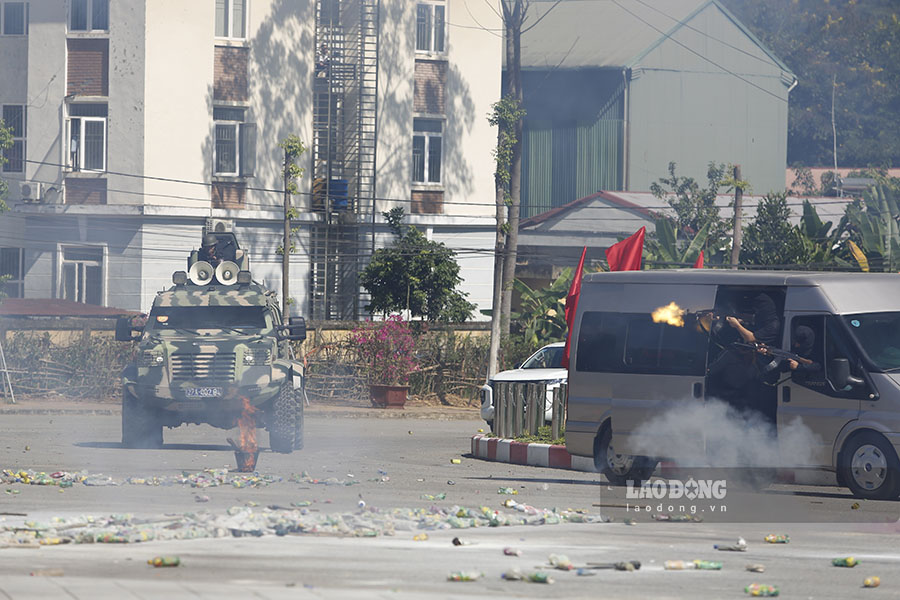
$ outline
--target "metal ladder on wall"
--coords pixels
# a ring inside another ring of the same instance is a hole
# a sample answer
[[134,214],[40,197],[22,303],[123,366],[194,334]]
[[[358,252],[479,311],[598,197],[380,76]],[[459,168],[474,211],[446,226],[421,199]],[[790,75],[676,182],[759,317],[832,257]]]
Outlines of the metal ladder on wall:
[[370,245],[365,243],[365,216],[374,214],[376,146],[377,138],[377,80],[379,0],[316,0],[316,49],[327,44],[327,59],[316,65],[314,76],[313,133],[313,179],[312,210],[322,215],[322,221],[311,230],[310,302],[312,319],[356,319],[360,311],[358,272],[367,261]]

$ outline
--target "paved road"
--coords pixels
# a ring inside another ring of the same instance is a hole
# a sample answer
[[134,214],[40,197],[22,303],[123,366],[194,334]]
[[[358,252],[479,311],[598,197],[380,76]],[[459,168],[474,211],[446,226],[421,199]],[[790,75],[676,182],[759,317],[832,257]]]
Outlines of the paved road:
[[[877,522],[892,518],[897,503],[862,502],[857,510],[844,489],[779,486],[763,495],[747,496],[759,503],[790,497],[795,510],[813,512],[822,523],[675,523],[656,523],[645,514],[631,515],[639,523],[633,527],[622,524],[628,502],[623,490],[609,488],[600,475],[485,462],[467,458],[470,437],[482,425],[475,421],[308,418],[306,449],[288,456],[262,452],[258,471],[286,479],[260,488],[119,485],[104,487],[76,486],[63,490],[51,486],[3,485],[10,493],[0,494],[0,512],[28,514],[3,516],[6,526],[61,515],[132,513],[140,515],[179,514],[201,510],[224,514],[230,506],[309,504],[310,515],[359,513],[360,499],[367,503],[366,515],[399,507],[426,508],[432,505],[501,508],[501,502],[509,498],[541,508],[578,508],[596,514],[601,500],[613,523],[546,525],[428,531],[428,540],[414,541],[417,530],[370,538],[300,535],[158,541],[136,544],[93,544],[0,549],[0,598],[68,597],[73,598],[367,598],[544,597],[549,592],[558,597],[677,598],[741,598],[744,586],[756,580],[780,585],[783,597],[850,598],[866,592],[881,597],[900,597],[900,556],[897,523],[846,523],[864,517]],[[121,481],[128,477],[164,477],[234,464],[233,454],[223,440],[232,433],[196,425],[166,431],[166,447],[160,450],[126,450],[119,447],[119,421],[115,416],[3,415],[2,468],[99,472]],[[502,580],[499,575],[515,566],[527,572],[547,562],[551,553],[567,555],[577,566],[596,561],[639,560],[644,564],[638,573],[599,571],[592,577],[554,570],[554,587]],[[663,571],[663,560],[699,558],[723,560],[723,571]],[[152,569],[145,560],[159,554],[178,554],[185,564],[177,569]],[[747,553],[714,552],[711,545],[740,537],[748,539]],[[448,573],[459,570],[484,572],[483,579],[467,583],[447,582]],[[862,561],[854,570],[830,567],[830,558],[852,554]],[[790,545],[763,544],[765,533],[790,533]],[[861,589],[867,575],[880,575],[883,586],[874,592]],[[765,574],[745,573],[743,566],[757,561],[768,566]],[[521,548],[522,557],[503,556],[502,547]],[[352,485],[318,485],[312,479],[359,483]],[[517,496],[497,495],[499,486],[516,488]],[[422,494],[447,494],[444,501],[423,500]],[[61,577],[28,575],[61,568]],[[305,471],[310,479],[287,481],[291,474]],[[197,504],[197,495],[209,496],[208,503]],[[450,544],[455,536],[467,543],[461,546]]]

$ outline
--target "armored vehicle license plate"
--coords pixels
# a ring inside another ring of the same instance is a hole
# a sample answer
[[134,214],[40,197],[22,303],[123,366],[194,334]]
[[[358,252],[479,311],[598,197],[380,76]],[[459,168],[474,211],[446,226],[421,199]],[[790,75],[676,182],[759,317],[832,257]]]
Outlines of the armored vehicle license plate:
[[190,398],[213,398],[222,396],[222,387],[193,387],[185,389],[186,396]]

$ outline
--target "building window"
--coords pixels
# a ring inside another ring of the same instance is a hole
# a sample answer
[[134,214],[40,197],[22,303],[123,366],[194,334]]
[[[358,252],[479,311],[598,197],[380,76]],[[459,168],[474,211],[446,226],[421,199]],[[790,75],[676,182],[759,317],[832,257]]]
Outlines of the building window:
[[245,109],[230,107],[215,107],[213,113],[215,137],[214,174],[225,176],[253,176],[255,167],[255,152],[256,126],[252,123],[245,123]]
[[422,52],[444,53],[445,49],[445,6],[442,4],[420,3],[417,8],[416,50]]
[[68,151],[68,167],[74,171],[106,171],[107,135],[107,104],[70,104],[69,108],[68,131],[69,146]]
[[246,32],[247,0],[216,0],[215,21],[215,33],[216,37],[227,38],[246,39]]
[[62,276],[61,287],[63,299],[95,305],[103,305],[103,248],[95,247],[62,247]]
[[3,156],[4,160],[2,168],[3,172],[24,173],[25,151],[26,111],[24,105],[4,105],[2,111],[3,125],[11,130],[12,138],[12,145],[4,151]]
[[0,249],[0,278],[2,278],[2,286],[0,286],[0,292],[9,297],[15,297],[19,298],[23,296],[24,270],[24,252],[22,248],[5,247]]
[[437,119],[418,119],[414,120],[413,153],[413,182],[422,183],[441,183],[442,146],[442,121]]
[[0,19],[2,19],[2,35],[26,35],[27,27],[26,2],[2,2],[2,11],[0,11]]
[[69,31],[107,31],[109,28],[109,0],[70,0],[70,10]]

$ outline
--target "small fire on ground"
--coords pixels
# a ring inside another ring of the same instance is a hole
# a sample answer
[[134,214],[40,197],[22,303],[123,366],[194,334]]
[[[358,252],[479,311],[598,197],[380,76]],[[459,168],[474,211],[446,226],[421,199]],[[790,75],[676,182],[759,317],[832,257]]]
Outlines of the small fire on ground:
[[687,311],[681,308],[674,301],[669,304],[658,308],[652,312],[652,319],[654,323],[665,323],[671,326],[680,327],[684,327],[684,316]]
[[240,436],[240,444],[235,444],[229,437],[228,441],[235,449],[238,471],[243,472],[254,472],[258,456],[259,450],[257,439],[257,430],[254,415],[258,410],[251,405],[248,399],[244,397],[242,401],[243,408],[241,416],[237,420]]

